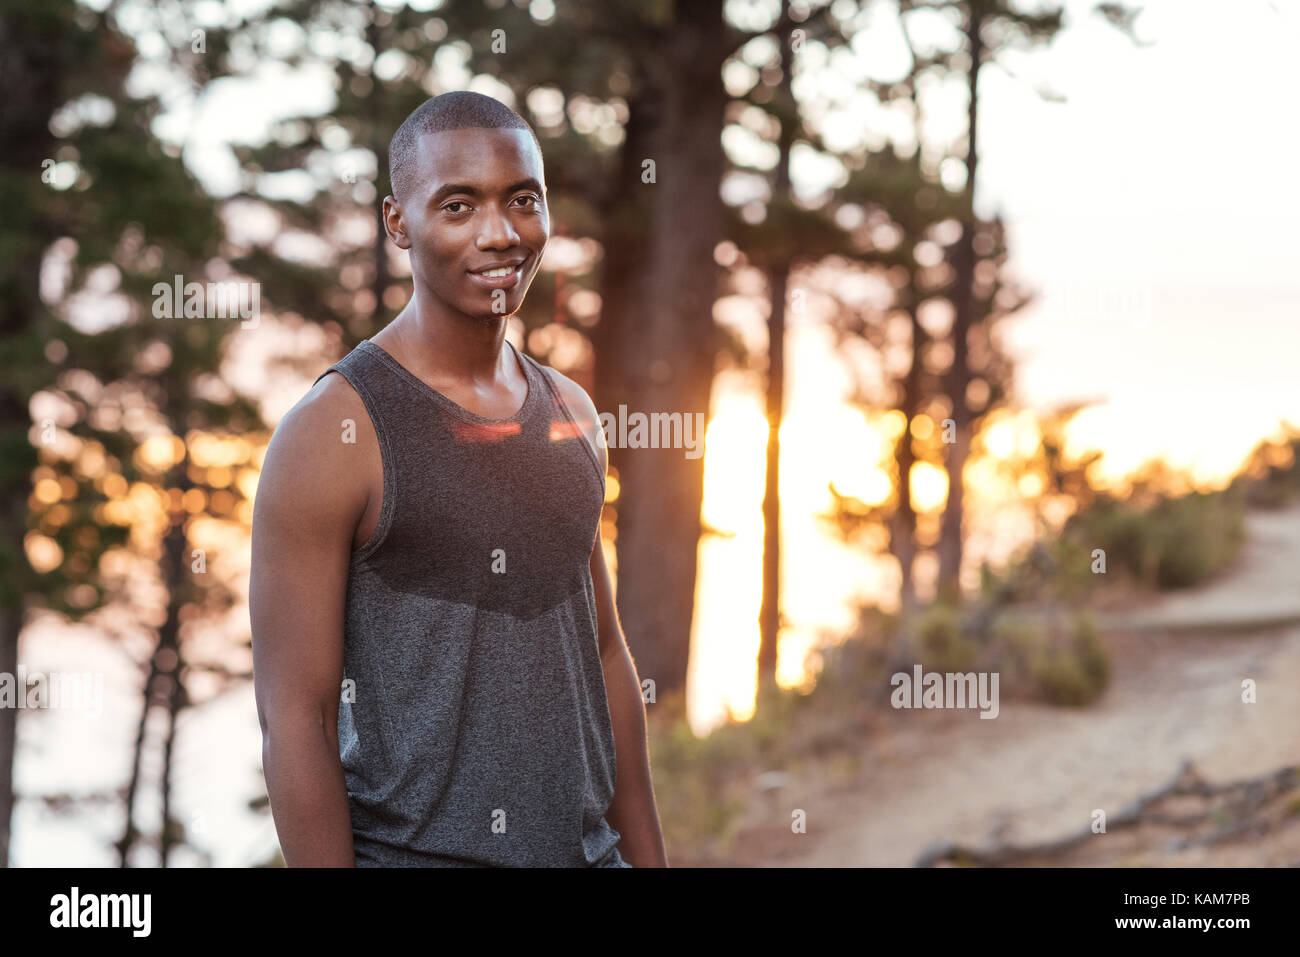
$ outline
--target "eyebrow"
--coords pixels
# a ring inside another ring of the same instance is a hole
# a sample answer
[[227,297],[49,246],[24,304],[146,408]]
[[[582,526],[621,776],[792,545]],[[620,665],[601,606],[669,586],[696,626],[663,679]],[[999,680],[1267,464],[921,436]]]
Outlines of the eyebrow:
[[[449,183],[439,188],[429,200],[430,204],[437,204],[452,194],[462,194],[473,197],[478,197],[483,195],[482,191],[472,185],[464,184]],[[523,189],[530,189],[539,194],[543,192],[541,185],[536,179],[529,177],[510,185],[503,190],[503,195],[516,192]]]

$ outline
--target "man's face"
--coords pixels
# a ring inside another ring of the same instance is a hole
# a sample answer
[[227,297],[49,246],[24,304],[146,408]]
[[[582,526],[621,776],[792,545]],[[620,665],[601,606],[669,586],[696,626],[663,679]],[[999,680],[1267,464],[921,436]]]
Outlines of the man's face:
[[[413,275],[446,306],[471,317],[490,318],[513,315],[520,307],[539,266],[549,233],[542,159],[527,129],[468,128],[427,134],[419,140],[414,180],[402,205],[387,197],[384,203],[385,224],[391,238],[401,248],[410,250]],[[506,275],[484,275],[494,267],[509,267]]]

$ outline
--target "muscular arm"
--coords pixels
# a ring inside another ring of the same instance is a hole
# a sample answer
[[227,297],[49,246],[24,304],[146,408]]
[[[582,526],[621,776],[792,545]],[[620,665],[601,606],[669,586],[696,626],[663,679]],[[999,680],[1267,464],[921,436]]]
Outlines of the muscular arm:
[[[619,853],[633,867],[668,867],[650,769],[645,709],[638,675],[619,622],[614,594],[604,556],[601,535],[599,531],[589,560],[597,608],[600,652],[615,743],[617,774],[615,795],[605,819],[620,834]],[[594,405],[582,387],[551,369],[552,376],[559,384],[570,410],[597,451],[602,473],[608,470],[608,452]]]
[[[355,866],[348,802],[337,742],[337,720],[342,680],[344,599],[353,537],[367,504],[363,470],[358,463],[375,437],[361,400],[338,375],[322,379],[281,422],[269,446],[259,482],[254,511],[250,589],[255,694],[263,738],[262,759],[274,822],[287,866]],[[356,422],[357,443],[342,442],[342,419]]]
[[619,623],[599,534],[590,560],[597,605],[602,664],[615,741],[618,772],[615,795],[606,815],[607,823],[621,834],[620,855],[635,867],[668,867],[650,770],[645,709],[639,679]]

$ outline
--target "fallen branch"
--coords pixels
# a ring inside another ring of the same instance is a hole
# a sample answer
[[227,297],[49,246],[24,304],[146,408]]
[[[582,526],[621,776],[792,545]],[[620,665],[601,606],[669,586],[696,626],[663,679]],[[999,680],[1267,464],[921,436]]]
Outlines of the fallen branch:
[[[1222,842],[1258,828],[1262,823],[1248,818],[1268,803],[1300,785],[1300,766],[1283,767],[1256,778],[1215,785],[1206,782],[1196,771],[1192,763],[1185,760],[1168,782],[1135,800],[1107,821],[1107,832],[1148,824],[1157,824],[1193,828],[1204,823],[1213,816],[1227,814],[1233,821],[1200,838],[1179,840],[1173,850]],[[1060,855],[1097,836],[1087,824],[1077,832],[1060,839],[1031,845],[1005,844],[975,847],[946,842],[924,852],[916,861],[916,867],[931,867],[945,863],[967,866],[995,867],[1013,865],[1026,859]],[[1210,798],[1226,796],[1227,800],[1215,803],[1202,812],[1177,816],[1160,815],[1153,807],[1168,798],[1184,796]]]

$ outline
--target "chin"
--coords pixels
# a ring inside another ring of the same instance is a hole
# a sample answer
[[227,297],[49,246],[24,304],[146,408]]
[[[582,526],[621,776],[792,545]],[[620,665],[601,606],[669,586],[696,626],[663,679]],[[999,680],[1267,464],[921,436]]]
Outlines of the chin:
[[471,307],[464,310],[466,314],[484,321],[488,321],[511,317],[517,314],[522,305],[522,299],[517,303],[511,303],[507,302],[505,310],[501,312],[492,311],[490,304],[485,309],[481,307],[475,308]]

